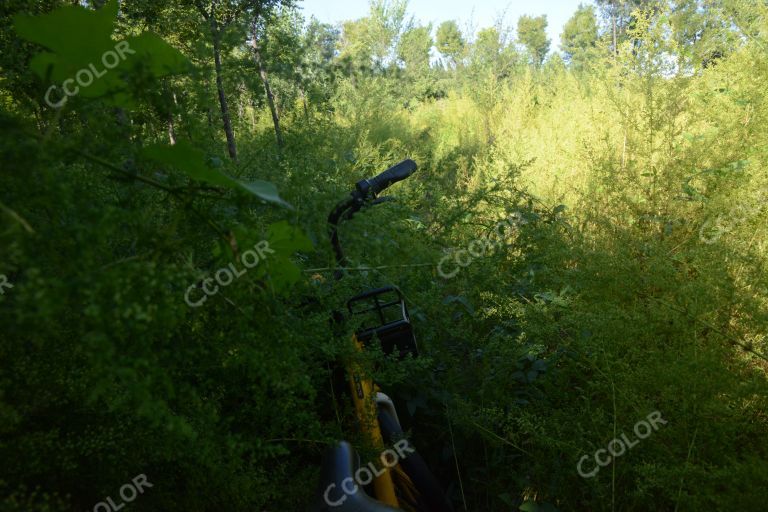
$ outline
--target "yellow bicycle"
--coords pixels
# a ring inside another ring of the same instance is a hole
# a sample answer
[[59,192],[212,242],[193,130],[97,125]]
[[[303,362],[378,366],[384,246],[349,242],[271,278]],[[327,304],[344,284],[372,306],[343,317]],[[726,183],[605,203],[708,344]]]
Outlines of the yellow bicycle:
[[[320,489],[314,510],[322,512],[452,512],[453,508],[438,482],[416,450],[405,437],[393,402],[363,370],[357,363],[347,362],[344,367],[357,425],[369,445],[377,448],[381,455],[375,464],[361,465],[357,454],[348,442],[340,441],[330,448],[324,458]],[[401,358],[417,354],[416,342],[405,302],[402,293],[393,285],[358,294],[347,302],[348,316],[362,316],[366,320],[350,341],[354,350],[363,351],[368,343],[378,340],[385,354],[396,353]],[[329,216],[330,236],[338,268],[335,277],[340,280],[347,262],[340,243],[338,229],[341,222],[350,219],[365,206],[378,204],[387,199],[378,197],[386,188],[411,176],[418,167],[412,160],[406,160],[373,178],[358,182],[350,197],[339,203]]]

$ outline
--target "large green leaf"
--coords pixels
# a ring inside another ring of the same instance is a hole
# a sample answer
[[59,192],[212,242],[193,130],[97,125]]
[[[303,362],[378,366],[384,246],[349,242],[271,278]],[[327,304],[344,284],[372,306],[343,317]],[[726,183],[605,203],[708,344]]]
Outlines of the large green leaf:
[[261,180],[254,180],[247,182],[237,181],[240,187],[266,201],[281,205],[290,209],[294,209],[292,206],[281,198],[276,187],[273,183]]
[[207,165],[205,155],[200,149],[193,147],[188,141],[179,141],[176,145],[158,144],[146,147],[141,151],[145,157],[183,172],[193,179],[217,186],[229,188],[237,188],[233,179]]
[[270,225],[268,231],[268,240],[270,249],[275,252],[266,261],[270,281],[274,290],[279,293],[285,292],[292,285],[299,281],[302,277],[302,269],[291,260],[296,252],[302,251],[306,252],[315,250],[312,243],[301,230],[285,221],[281,221]]
[[143,156],[158,163],[177,169],[195,180],[207,183],[214,186],[234,189],[247,192],[263,200],[289,208],[293,207],[281,198],[274,184],[264,181],[244,182],[237,180],[210,166],[203,151],[193,146],[189,142],[181,141],[174,145],[159,144],[146,147],[142,152]]
[[281,221],[270,225],[268,231],[268,237],[271,247],[284,252],[289,253],[300,251],[310,251],[314,249],[312,243],[301,230],[285,221]]
[[17,15],[14,19],[14,27],[19,36],[29,41],[37,43],[68,59],[82,61],[86,66],[93,55],[105,51],[115,44],[111,39],[118,10],[117,0],[111,0],[99,10],[93,10],[78,6],[68,5],[42,15]]
[[146,32],[140,35],[125,39],[131,50],[135,52],[125,62],[123,68],[131,69],[138,65],[145,66],[154,77],[160,77],[182,73],[187,70],[190,63],[185,56],[157,35],[150,32]]
[[67,80],[74,81],[69,86],[70,91],[76,88],[76,95],[92,98],[103,97],[115,105],[130,106],[129,88],[125,78],[132,73],[155,78],[181,73],[190,68],[190,62],[183,54],[151,32],[125,38],[119,41],[112,39],[118,8],[116,0],[110,0],[103,8],[96,10],[87,9],[80,6],[65,6],[46,14],[34,16],[18,15],[14,18],[14,27],[20,37],[43,46],[49,50],[37,54],[30,60],[30,68],[44,80],[60,86]]

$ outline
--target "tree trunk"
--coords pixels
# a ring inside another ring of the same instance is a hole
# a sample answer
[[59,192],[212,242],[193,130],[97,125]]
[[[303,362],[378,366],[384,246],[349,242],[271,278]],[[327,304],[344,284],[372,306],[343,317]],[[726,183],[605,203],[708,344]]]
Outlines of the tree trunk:
[[269,83],[267,72],[264,66],[257,37],[255,24],[254,22],[252,38],[252,46],[254,53],[254,59],[259,71],[264,86],[267,99],[270,109],[273,121],[278,147],[282,148],[284,143],[280,126],[279,117],[275,102],[274,96],[271,90]]
[[229,155],[233,160],[237,160],[237,150],[226,96],[223,87],[221,58],[220,33],[215,19],[212,15],[210,22],[213,40],[216,83],[221,112],[224,129],[227,141]]
[[615,1],[612,4],[611,12],[613,40],[613,49],[614,61],[618,55],[617,38],[617,9]]
[[167,131],[170,145],[176,145],[176,136],[175,132],[173,114],[171,113],[168,117],[168,122]]

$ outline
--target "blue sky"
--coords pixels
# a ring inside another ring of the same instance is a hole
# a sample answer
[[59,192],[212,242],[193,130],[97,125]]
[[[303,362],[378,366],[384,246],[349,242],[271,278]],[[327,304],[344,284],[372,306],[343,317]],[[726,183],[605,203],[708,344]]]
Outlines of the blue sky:
[[[505,25],[514,27],[519,17],[525,14],[537,16],[546,13],[549,25],[548,30],[553,50],[559,49],[559,37],[564,25],[576,10],[579,4],[592,4],[592,0],[482,0],[409,0],[408,13],[424,24],[431,22],[436,26],[441,22],[452,19],[458,21],[463,31],[470,23],[477,29],[491,26],[503,13]],[[306,17],[313,15],[322,22],[335,24],[341,21],[365,17],[368,11],[368,0],[301,0],[298,6],[303,7]]]

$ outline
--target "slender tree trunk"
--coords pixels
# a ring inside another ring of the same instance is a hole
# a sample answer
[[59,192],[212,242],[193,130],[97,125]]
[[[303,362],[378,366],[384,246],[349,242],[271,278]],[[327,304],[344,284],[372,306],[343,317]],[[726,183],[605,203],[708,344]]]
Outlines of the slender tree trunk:
[[175,145],[176,143],[176,136],[175,132],[173,114],[169,114],[168,121],[168,125],[167,129],[169,140],[170,145]]
[[[171,145],[175,145],[177,140],[176,137],[174,121],[174,112],[175,108],[169,109],[168,118],[167,122],[168,122],[167,130],[168,132],[169,142]],[[176,95],[173,91],[172,95],[174,107],[177,107]]]
[[618,55],[617,38],[617,9],[615,1],[612,2],[611,15],[612,25],[613,45],[613,49],[614,61]]
[[257,38],[257,29],[254,21],[253,27],[252,42],[252,46],[254,54],[254,59],[259,71],[261,79],[264,85],[266,95],[273,121],[278,147],[282,148],[284,143],[280,126],[279,115],[276,106],[274,96],[270,87],[267,72],[264,65],[259,44]]
[[238,91],[238,92],[240,100],[238,102],[238,119],[243,119],[245,115],[245,109],[242,98],[243,98],[247,91],[244,88]]
[[210,22],[213,40],[216,83],[221,112],[227,143],[229,155],[233,160],[237,160],[237,152],[235,138],[233,130],[227,101],[223,86],[221,58],[220,33],[214,16],[211,16]]

